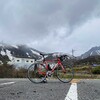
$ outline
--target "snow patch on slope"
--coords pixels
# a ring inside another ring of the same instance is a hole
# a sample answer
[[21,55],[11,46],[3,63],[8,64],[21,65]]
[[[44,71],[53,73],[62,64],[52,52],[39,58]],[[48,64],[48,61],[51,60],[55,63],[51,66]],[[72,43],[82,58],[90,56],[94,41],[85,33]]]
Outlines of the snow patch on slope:
[[11,46],[18,49],[18,46],[14,45]]
[[90,57],[93,53],[93,50],[90,54]]
[[6,54],[3,49],[1,52],[1,55],[5,56]]
[[13,58],[13,57],[11,53],[11,51],[7,50],[6,49],[6,54],[9,58],[11,61]]
[[35,50],[31,50],[33,54],[40,55],[39,53],[34,51]]
[[28,52],[27,51],[26,54],[29,58],[30,56]]
[[100,54],[100,50],[98,50],[96,51],[99,56]]

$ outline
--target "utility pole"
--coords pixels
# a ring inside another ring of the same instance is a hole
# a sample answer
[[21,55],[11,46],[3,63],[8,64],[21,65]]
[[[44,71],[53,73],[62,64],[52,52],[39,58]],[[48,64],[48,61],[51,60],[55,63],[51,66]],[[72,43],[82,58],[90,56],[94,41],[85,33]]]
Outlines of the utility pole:
[[74,52],[77,50],[72,49],[72,56],[74,56]]

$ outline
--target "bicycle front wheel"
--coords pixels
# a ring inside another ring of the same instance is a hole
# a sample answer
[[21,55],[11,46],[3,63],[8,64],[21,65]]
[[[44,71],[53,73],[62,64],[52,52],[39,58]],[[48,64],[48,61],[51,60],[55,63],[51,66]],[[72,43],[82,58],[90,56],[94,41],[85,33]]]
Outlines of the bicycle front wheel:
[[28,69],[28,78],[31,82],[36,83],[40,83],[45,80],[46,76],[46,69],[44,65],[40,63],[35,63],[31,65],[30,66]]
[[62,70],[61,66],[58,66],[56,71],[57,73],[57,77],[61,82],[66,83],[70,82],[73,78],[74,76],[74,72],[72,67],[70,66],[64,66],[64,70]]

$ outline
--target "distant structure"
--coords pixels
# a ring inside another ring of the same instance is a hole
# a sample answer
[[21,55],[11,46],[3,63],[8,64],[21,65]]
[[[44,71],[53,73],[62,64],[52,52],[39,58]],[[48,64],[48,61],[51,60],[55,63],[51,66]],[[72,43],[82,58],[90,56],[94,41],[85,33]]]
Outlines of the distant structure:
[[75,56],[74,53],[76,50],[72,49],[72,56]]
[[12,57],[12,58],[9,62],[8,60],[8,64],[21,64],[26,65],[34,63],[35,60],[34,59],[26,58],[22,58]]
[[[17,67],[25,67],[23,66],[27,67],[33,63],[34,63],[35,59],[25,58],[12,57],[11,59],[10,57],[10,59],[7,63],[11,65],[15,65]],[[0,63],[2,66],[3,63],[0,59]]]

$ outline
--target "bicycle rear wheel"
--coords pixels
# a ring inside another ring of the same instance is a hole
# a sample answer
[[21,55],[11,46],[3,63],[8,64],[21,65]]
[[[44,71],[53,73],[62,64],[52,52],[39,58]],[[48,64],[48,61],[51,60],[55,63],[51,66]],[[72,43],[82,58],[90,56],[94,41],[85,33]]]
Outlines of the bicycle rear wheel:
[[46,79],[46,69],[44,65],[40,63],[35,63],[31,65],[30,66],[28,69],[28,78],[31,82],[36,83],[40,83]]
[[72,67],[70,66],[64,66],[64,72],[61,67],[62,66],[58,66],[56,71],[57,75],[57,77],[61,82],[66,83],[70,82],[73,78],[74,76],[74,72]]

